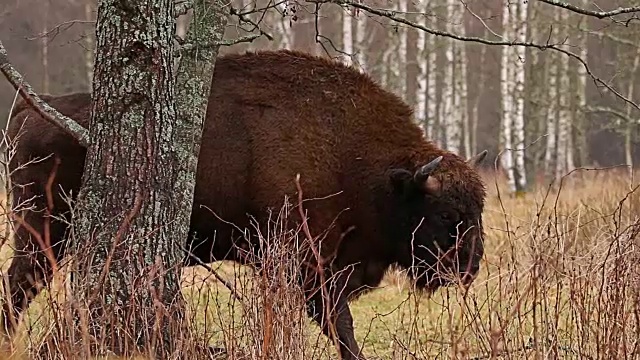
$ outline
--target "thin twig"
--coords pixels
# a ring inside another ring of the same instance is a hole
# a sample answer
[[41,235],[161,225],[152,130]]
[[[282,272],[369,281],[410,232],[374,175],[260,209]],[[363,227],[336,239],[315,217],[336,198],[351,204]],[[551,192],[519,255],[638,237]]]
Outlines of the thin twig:
[[226,287],[229,289],[232,295],[237,300],[243,303],[246,303],[244,296],[237,291],[233,285],[222,277],[212,268],[208,264],[204,262],[198,257],[188,250],[188,249],[181,245],[178,247],[184,252],[191,258],[196,261],[199,265],[203,267],[208,271],[219,281]]

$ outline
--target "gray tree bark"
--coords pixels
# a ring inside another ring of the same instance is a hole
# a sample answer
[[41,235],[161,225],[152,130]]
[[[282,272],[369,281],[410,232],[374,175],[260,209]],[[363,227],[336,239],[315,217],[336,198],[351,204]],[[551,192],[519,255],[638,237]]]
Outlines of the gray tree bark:
[[[98,6],[95,61],[90,128],[91,145],[88,150],[82,187],[79,193],[73,238],[74,262],[72,288],[76,303],[88,311],[77,315],[86,332],[83,336],[91,352],[98,354],[108,351],[121,355],[144,353],[158,359],[170,358],[184,354],[181,347],[189,333],[184,317],[184,302],[180,290],[180,269],[184,255],[181,249],[187,237],[195,183],[195,173],[203,122],[217,49],[210,41],[221,39],[226,20],[221,3],[198,0],[194,14],[195,24],[187,37],[196,41],[183,55],[180,74],[175,77],[173,40],[175,33],[174,0],[142,0],[135,2],[120,0],[101,0]],[[207,48],[198,48],[197,42],[207,38]],[[175,106],[177,80],[180,105]]]

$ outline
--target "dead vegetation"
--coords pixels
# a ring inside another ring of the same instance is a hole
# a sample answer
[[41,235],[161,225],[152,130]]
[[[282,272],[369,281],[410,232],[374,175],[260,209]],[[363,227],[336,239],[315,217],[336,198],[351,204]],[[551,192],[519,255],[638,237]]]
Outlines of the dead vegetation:
[[[358,340],[369,358],[398,359],[429,359],[433,358],[482,359],[574,358],[578,359],[629,358],[640,356],[640,262],[637,186],[623,168],[593,171],[578,170],[550,187],[542,185],[521,197],[513,198],[505,195],[503,179],[487,173],[484,178],[489,192],[484,218],[486,235],[481,274],[469,290],[454,287],[441,290],[429,298],[414,293],[403,275],[397,271],[389,272],[381,287],[351,304]],[[301,243],[306,235],[300,231],[286,231],[284,224],[292,207],[284,205],[279,214],[274,214],[267,233],[259,234],[265,249],[260,259],[264,271],[257,273],[246,267],[224,262],[185,269],[183,273],[183,290],[189,309],[188,319],[198,337],[197,342],[226,349],[220,359],[321,359],[337,357],[334,347],[306,315],[303,296],[296,280],[295,270],[298,266],[294,252],[304,250],[290,245]],[[30,357],[58,359],[76,358],[76,347],[58,341],[70,325],[68,302],[64,298],[65,266],[57,274],[51,289],[42,292],[27,312],[13,344],[5,343],[0,358],[20,359]],[[1,264],[5,270],[11,258],[7,210],[3,205]],[[184,344],[184,355],[195,351],[195,344]]]

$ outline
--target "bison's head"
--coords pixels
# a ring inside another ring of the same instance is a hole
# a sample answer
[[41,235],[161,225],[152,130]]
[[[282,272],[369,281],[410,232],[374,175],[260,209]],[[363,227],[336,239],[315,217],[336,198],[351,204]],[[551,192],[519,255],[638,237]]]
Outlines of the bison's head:
[[483,252],[483,237],[482,216],[485,194],[484,186],[475,168],[485,157],[487,152],[483,152],[466,161],[452,154],[445,154],[436,158],[412,171],[405,169],[392,169],[389,174],[392,186],[395,206],[390,209],[394,229],[389,229],[395,239],[396,263],[407,270],[409,275],[420,289],[432,292],[439,287],[454,283],[458,279],[468,285],[476,277]]

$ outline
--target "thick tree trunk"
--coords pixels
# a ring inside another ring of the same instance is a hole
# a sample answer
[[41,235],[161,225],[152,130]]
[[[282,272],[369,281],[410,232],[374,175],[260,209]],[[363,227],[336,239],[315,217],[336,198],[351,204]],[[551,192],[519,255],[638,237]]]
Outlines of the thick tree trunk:
[[[178,77],[183,89],[179,92],[181,99],[190,96],[197,97],[179,107],[181,118],[178,122],[174,105],[173,37],[175,33],[174,4],[172,0],[142,0],[135,3],[119,0],[101,0],[98,4],[96,61],[90,127],[91,145],[88,150],[82,187],[78,199],[73,240],[76,257],[72,283],[73,293],[81,308],[87,308],[90,313],[79,313],[82,324],[86,322],[91,351],[99,353],[109,350],[122,355],[143,352],[160,359],[174,356],[188,333],[184,319],[184,303],[180,290],[180,268],[184,256],[181,247],[186,239],[193,192],[195,166],[201,133],[202,116],[206,103],[213,64],[200,73],[186,71]],[[210,49],[198,54],[200,61],[214,59],[217,49]],[[196,31],[198,37],[207,36],[208,41],[220,39],[200,26]],[[194,55],[186,55],[181,69],[194,69]],[[214,11],[210,14],[194,15],[225,19]],[[224,22],[215,27],[213,34],[222,32]],[[189,79],[194,75],[201,75],[199,79]]]

